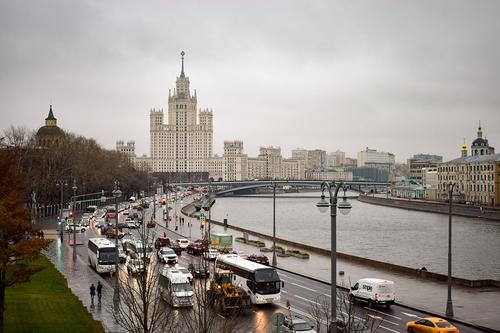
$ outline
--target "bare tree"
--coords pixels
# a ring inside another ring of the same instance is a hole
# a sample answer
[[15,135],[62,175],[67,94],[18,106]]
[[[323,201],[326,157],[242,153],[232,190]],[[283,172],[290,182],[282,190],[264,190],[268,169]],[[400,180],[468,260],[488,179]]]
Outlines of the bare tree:
[[159,271],[161,266],[149,252],[150,247],[149,240],[150,232],[144,222],[139,231],[139,241],[142,246],[142,255],[139,255],[144,268],[144,272],[137,275],[137,277],[119,275],[119,281],[120,299],[118,303],[113,305],[111,310],[116,321],[125,331],[136,333],[175,332],[176,322],[171,308],[165,305],[161,297],[159,286]]
[[[347,291],[342,291],[337,294],[337,316],[336,321],[337,331],[340,333],[348,333],[365,331],[376,332],[380,325],[383,318],[372,315],[358,307],[349,299],[349,295]],[[318,333],[322,332],[323,327],[327,333],[330,333],[330,329],[333,319],[331,316],[331,300],[324,295],[319,295],[314,302],[310,302],[308,313],[313,319],[316,325]]]

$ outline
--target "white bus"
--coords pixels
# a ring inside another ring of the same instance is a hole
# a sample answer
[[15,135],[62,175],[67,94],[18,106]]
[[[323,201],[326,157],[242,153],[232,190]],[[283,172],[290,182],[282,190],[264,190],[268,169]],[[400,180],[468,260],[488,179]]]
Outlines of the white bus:
[[216,269],[224,269],[231,270],[234,274],[234,278],[233,285],[242,287],[249,295],[253,304],[258,304],[275,303],[280,301],[281,288],[285,285],[280,279],[275,269],[267,266],[244,259],[234,254],[218,255],[215,263]]
[[115,243],[105,238],[90,238],[88,241],[88,259],[89,265],[95,268],[98,273],[114,273],[115,271],[116,250]]

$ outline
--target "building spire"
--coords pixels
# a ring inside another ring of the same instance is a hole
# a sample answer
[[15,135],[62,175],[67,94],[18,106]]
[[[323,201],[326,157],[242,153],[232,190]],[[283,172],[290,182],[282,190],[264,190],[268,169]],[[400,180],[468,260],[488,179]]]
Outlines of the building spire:
[[184,78],[185,77],[184,68],[184,57],[185,53],[183,50],[181,53],[181,64],[182,62],[181,68],[181,72],[180,77]]
[[479,124],[478,128],[477,135],[478,138],[482,138],[482,133],[481,122],[479,119]]

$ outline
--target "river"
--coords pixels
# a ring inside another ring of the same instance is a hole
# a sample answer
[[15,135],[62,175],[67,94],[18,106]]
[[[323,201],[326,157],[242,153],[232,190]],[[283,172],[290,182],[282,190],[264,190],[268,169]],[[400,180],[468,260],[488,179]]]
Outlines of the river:
[[[421,212],[373,205],[351,199],[352,209],[348,215],[338,214],[337,219],[337,251],[363,257],[415,268],[425,267],[430,271],[447,274],[448,233],[448,215]],[[500,222],[479,219],[453,216],[453,276],[471,279],[493,279],[500,280]],[[321,214],[315,205],[319,200],[319,193],[281,194],[276,201],[276,233],[277,237],[299,242],[330,250],[330,213]],[[212,209],[212,219],[220,221],[227,217],[229,224],[272,235],[272,198],[262,197],[219,197]],[[290,198],[304,195],[312,198]]]

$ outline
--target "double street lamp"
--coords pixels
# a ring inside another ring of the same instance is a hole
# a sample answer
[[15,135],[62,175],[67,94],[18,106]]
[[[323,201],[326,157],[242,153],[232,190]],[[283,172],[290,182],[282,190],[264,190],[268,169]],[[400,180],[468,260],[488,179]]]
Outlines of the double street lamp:
[[119,187],[119,182],[115,181],[114,189],[112,192],[113,196],[115,199],[115,210],[116,212],[114,237],[115,235],[115,269],[115,285],[113,299],[116,305],[119,301],[119,255],[118,232],[118,220],[119,216],[118,199],[122,196],[122,192]]
[[[336,266],[336,226],[337,206],[342,215],[347,215],[352,207],[350,203],[347,200],[345,195],[348,186],[341,181],[339,182],[331,181],[333,182],[323,182],[321,185],[321,200],[316,205],[321,213],[327,212],[329,206],[330,208],[331,224],[331,315],[330,332],[337,333],[337,328],[336,324],[337,318],[336,312],[337,312],[336,276],[337,267]],[[337,204],[337,197],[340,189],[344,191],[343,201]],[[327,202],[324,193],[327,188],[329,195],[329,199]]]
[[443,190],[445,190],[448,192],[449,208],[449,215],[448,246],[448,274],[447,278],[448,290],[446,308],[446,317],[452,317],[454,316],[452,299],[451,296],[452,272],[452,253],[451,255],[452,247],[452,203],[453,193],[455,188],[457,184],[452,182],[443,184],[446,186]]

